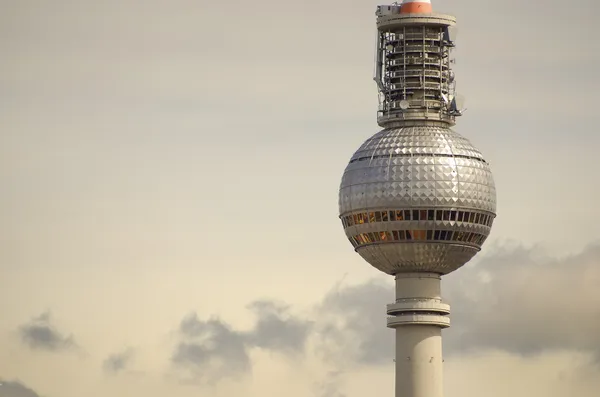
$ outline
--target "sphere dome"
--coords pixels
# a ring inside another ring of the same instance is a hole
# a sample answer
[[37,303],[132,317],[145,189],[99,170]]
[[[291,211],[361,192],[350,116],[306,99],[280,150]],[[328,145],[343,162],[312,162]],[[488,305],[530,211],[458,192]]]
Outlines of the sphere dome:
[[432,272],[442,274],[450,273],[468,262],[480,249],[491,230],[496,208],[496,191],[489,165],[478,150],[465,138],[445,126],[414,126],[412,127],[387,128],[368,138],[354,154],[344,172],[339,192],[339,212],[346,235],[358,253],[370,264],[381,271],[391,275],[406,272]]

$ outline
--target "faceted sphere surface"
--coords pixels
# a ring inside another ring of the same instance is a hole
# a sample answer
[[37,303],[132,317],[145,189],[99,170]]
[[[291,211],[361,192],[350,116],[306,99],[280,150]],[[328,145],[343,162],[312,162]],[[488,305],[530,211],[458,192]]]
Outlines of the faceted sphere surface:
[[339,193],[339,212],[347,237],[360,255],[374,267],[388,274],[422,271],[446,274],[455,270],[470,260],[478,251],[490,232],[496,209],[496,191],[489,165],[478,150],[465,138],[448,128],[431,126],[417,126],[384,129],[367,140],[352,157],[343,175]]

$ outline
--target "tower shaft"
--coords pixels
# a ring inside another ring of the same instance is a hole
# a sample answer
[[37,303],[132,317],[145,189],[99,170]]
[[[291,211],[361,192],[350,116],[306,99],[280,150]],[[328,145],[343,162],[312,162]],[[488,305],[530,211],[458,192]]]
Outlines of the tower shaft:
[[439,274],[431,273],[401,273],[396,276],[396,302],[387,306],[388,320],[388,327],[396,330],[395,373],[395,397],[443,397],[442,341],[441,330],[450,326],[449,317],[450,307],[441,301],[441,278]]

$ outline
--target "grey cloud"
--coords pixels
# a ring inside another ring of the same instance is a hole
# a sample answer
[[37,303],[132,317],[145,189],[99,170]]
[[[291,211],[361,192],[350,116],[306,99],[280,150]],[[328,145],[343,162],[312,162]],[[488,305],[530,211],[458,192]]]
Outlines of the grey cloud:
[[26,386],[21,382],[16,380],[12,381],[7,381],[0,378],[0,397],[40,397],[40,395],[30,388]]
[[248,306],[256,315],[258,320],[253,330],[246,335],[247,341],[250,346],[255,346],[260,348],[286,352],[299,352],[303,351],[311,325],[308,321],[301,320],[290,315],[288,306],[268,301],[257,301]]
[[[452,328],[444,331],[444,351],[448,354],[467,353],[483,349],[498,349],[525,356],[555,350],[573,350],[595,353],[600,360],[600,257],[600,245],[591,245],[578,254],[559,259],[545,257],[540,249],[506,248],[485,256],[443,279],[443,296],[451,305]],[[323,300],[319,325],[320,335],[328,348],[326,354],[346,354],[358,364],[390,363],[393,358],[393,333],[385,327],[385,304],[393,302],[393,284],[382,281],[371,281],[361,285],[338,287]]]
[[104,360],[103,367],[105,372],[111,374],[117,374],[127,369],[131,362],[133,357],[133,353],[134,353],[132,349],[127,349],[123,351],[111,355]]
[[183,369],[191,380],[198,380],[213,383],[227,377],[237,377],[250,372],[251,364],[248,351],[252,348],[260,348],[287,354],[302,352],[309,332],[310,323],[290,315],[287,306],[268,301],[257,301],[248,306],[257,315],[257,321],[255,327],[249,331],[236,331],[228,324],[217,318],[213,318],[206,321],[200,320],[196,314],[192,313],[182,320],[179,329],[180,339],[172,356],[172,361],[178,368]]
[[494,348],[524,355],[538,354],[544,351],[565,349],[592,352],[600,359],[600,268],[600,245],[590,245],[578,254],[563,258],[549,258],[537,249],[521,249],[505,250],[483,259],[479,265],[452,276],[446,296],[452,306],[453,326],[448,332],[447,344],[449,352],[460,351],[470,351],[483,348]]
[[323,344],[319,349],[324,354],[325,358],[332,357],[334,361],[344,360],[340,355],[351,355],[353,360],[363,364],[378,364],[391,361],[393,357],[393,332],[386,327],[385,305],[393,301],[393,283],[377,280],[373,280],[363,284],[351,286],[338,286],[325,297],[318,311],[319,323],[318,327],[320,340]]
[[[484,349],[498,349],[522,355],[536,354],[554,350],[593,351],[600,360],[600,287],[600,245],[591,245],[576,255],[560,259],[546,258],[539,249],[508,248],[495,250],[451,275],[444,277],[443,296],[451,305],[452,328],[444,331],[444,349],[447,354],[462,354]],[[337,285],[314,310],[314,323],[290,315],[287,306],[267,301],[254,302],[248,307],[258,315],[256,325],[249,331],[237,331],[219,319],[202,321],[194,314],[183,320],[180,329],[182,339],[175,350],[172,361],[177,365],[195,370],[194,377],[204,376],[213,381],[250,372],[251,366],[248,350],[255,347],[286,353],[303,352],[310,334],[317,354],[327,361],[336,364],[335,368],[344,370],[356,365],[378,365],[391,363],[394,357],[394,332],[386,328],[385,305],[394,301],[394,290],[392,277],[382,277],[359,285]],[[338,382],[331,377],[317,388],[322,395],[336,395]]]
[[46,312],[31,320],[30,322],[19,327],[19,333],[23,342],[30,348],[51,351],[58,351],[68,349],[76,346],[72,335],[66,336],[57,330],[51,323],[50,312]]
[[172,357],[172,362],[181,368],[186,369],[191,380],[205,380],[209,383],[213,383],[225,377],[231,377],[243,374],[250,369],[250,360],[244,342],[244,337],[242,333],[232,330],[230,326],[218,319],[211,319],[207,321],[201,321],[194,312],[182,320],[179,329],[182,339],[178,344]]

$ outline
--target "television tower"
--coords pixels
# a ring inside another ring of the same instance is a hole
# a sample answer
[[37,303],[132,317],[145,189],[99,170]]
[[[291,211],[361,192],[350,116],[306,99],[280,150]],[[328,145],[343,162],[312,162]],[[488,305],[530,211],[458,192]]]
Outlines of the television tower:
[[463,266],[479,251],[490,232],[496,209],[496,191],[489,165],[478,150],[466,139],[451,129],[457,117],[463,113],[461,100],[454,90],[456,84],[450,54],[455,44],[455,17],[433,12],[430,0],[405,0],[401,3],[377,6],[377,45],[375,59],[375,78],[379,91],[378,123],[383,129],[365,141],[352,157],[343,174],[339,194],[339,213],[346,235],[359,255],[380,271],[396,277],[396,302],[387,306],[387,326],[396,330],[395,361],[396,397],[443,397],[441,330],[450,326],[449,316],[450,308],[441,298],[441,277]]

